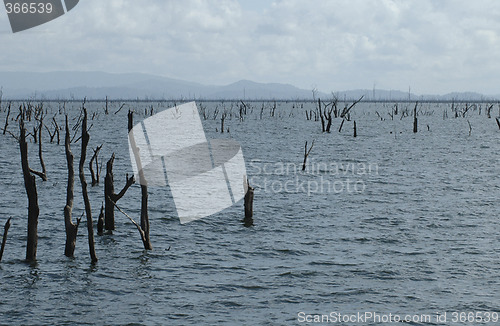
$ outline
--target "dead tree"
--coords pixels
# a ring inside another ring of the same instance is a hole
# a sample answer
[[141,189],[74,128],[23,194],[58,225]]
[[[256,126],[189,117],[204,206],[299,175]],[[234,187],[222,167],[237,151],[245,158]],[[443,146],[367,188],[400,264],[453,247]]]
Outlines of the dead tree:
[[304,159],[303,162],[302,170],[303,172],[306,168],[306,161],[314,145],[314,139],[313,141],[309,149],[308,150],[307,141],[305,143]]
[[417,111],[418,102],[416,102],[414,109],[414,114],[413,131],[415,133],[417,133],[418,129]]
[[56,131],[55,131],[52,133],[48,127],[49,126],[45,125],[45,128],[49,134],[50,139],[50,143],[53,143],[55,135],[56,135]]
[[139,232],[143,243],[146,250],[148,250],[152,249],[151,247],[147,248],[146,247],[146,243],[150,242],[149,241],[149,240],[146,236],[145,232],[139,224],[124,211],[117,205],[113,201],[114,206],[123,214],[135,225]]
[[38,132],[38,151],[40,164],[42,169],[41,173],[40,173],[36,171],[32,171],[32,173],[38,175],[43,181],[47,181],[47,176],[46,169],[43,157],[42,146],[42,141],[43,121],[43,111],[39,119],[39,125],[37,130]]
[[343,118],[347,116],[355,105],[361,101],[364,97],[364,95],[359,98],[359,99],[355,101],[348,107],[347,106],[345,107],[340,115],[340,118]]
[[105,200],[104,226],[106,230],[111,231],[115,229],[114,206],[113,202],[115,203],[123,197],[131,185],[135,183],[135,179],[133,175],[130,179],[126,174],[126,183],[122,190],[117,194],[115,193],[114,186],[113,164],[115,157],[114,152],[109,160],[108,159],[107,165],[104,190]]
[[241,100],[240,101],[241,103],[239,112],[240,116],[239,117],[240,121],[243,121],[244,120],[243,115],[247,115],[247,110],[248,108],[246,104]]
[[70,135],[68,123],[68,118],[66,115],[66,123],[65,146],[66,157],[68,169],[68,178],[67,189],[66,204],[64,208],[64,214],[66,237],[65,252],[65,256],[69,257],[73,257],[76,244],[77,233],[80,222],[81,219],[77,219],[77,223],[75,225],[72,221],[72,215],[74,196],[74,156],[71,150],[70,145]]
[[253,206],[254,192],[254,188],[250,186],[248,179],[246,181],[246,190],[244,198],[244,206],[245,216],[243,222],[245,227],[248,227],[253,226]]
[[105,102],[105,114],[107,115],[109,114],[108,105],[108,98],[106,95]]
[[11,106],[9,102],[9,104],[7,114],[4,127],[3,130],[3,134],[4,136],[7,131],[7,130],[9,119],[10,114],[11,110]]
[[84,168],[84,162],[85,164],[87,146],[90,138],[87,128],[87,112],[85,108],[83,108],[82,134],[81,137],[82,143],[81,150],[81,154],[79,166],[79,176],[81,184],[84,203],[87,220],[88,239],[89,247],[89,251],[92,263],[96,263],[98,259],[96,255],[95,248],[93,230],[93,223],[92,216],[91,207],[87,191],[87,184],[85,179]]
[[59,129],[60,129],[54,116],[53,121],[54,126],[55,124],[55,132],[57,135],[57,143],[59,146],[60,142],[60,136]]
[[321,105],[321,101],[322,100],[318,99],[318,105],[319,113],[321,121],[322,128],[322,132],[324,132],[326,131],[325,126],[325,118]]
[[226,117],[226,113],[223,113],[221,116],[221,133],[224,133],[224,122]]
[[144,172],[142,168],[141,160],[139,154],[139,150],[137,147],[132,130],[133,128],[133,112],[129,110],[128,117],[128,127],[130,144],[132,148],[137,167],[138,169],[141,187],[141,221],[140,228],[141,238],[143,242],[144,248],[147,250],[151,250],[152,248],[149,235],[150,227],[149,228],[148,205],[148,196],[147,181],[144,175]]
[[27,240],[26,261],[32,261],[36,260],[37,244],[38,237],[37,236],[37,229],[39,212],[38,199],[35,178],[31,173],[28,160],[28,148],[26,140],[26,130],[24,126],[24,121],[22,118],[19,123],[20,129],[20,135],[19,140],[21,156],[21,162],[25,187],[28,199],[28,217]]
[[[98,184],[99,184],[100,176],[100,167],[98,161],[98,155],[103,145],[99,145],[94,151],[94,153],[89,163],[89,168],[91,175],[91,186],[93,187]],[[94,172],[93,166],[93,162],[95,161],[96,170]]]
[[119,113],[126,104],[127,103],[123,103],[119,108],[114,114],[115,114]]
[[101,208],[100,213],[98,219],[97,227],[97,231],[98,235],[102,235],[104,231],[104,204],[103,202]]
[[345,121],[345,119],[342,119],[342,120],[341,124],[339,128],[339,132],[341,132],[343,126]]
[[486,110],[487,112],[488,119],[489,118],[491,118],[491,110],[493,107],[493,105],[489,105]]
[[275,100],[273,106],[270,110],[270,116],[273,117],[275,116],[275,112],[277,107],[276,102]]
[[0,249],[0,260],[1,262],[2,258],[4,251],[6,243],[8,231],[11,225],[11,218],[9,218],[6,223],[4,227],[4,232],[2,240],[2,243]]
[[326,132],[329,133],[332,125],[332,114],[333,108],[330,108],[327,112],[325,107],[325,116],[327,121]]
[[333,104],[332,104],[334,116],[336,118],[338,118],[339,113],[338,110],[337,106],[338,102],[338,98],[334,95],[332,93],[333,97]]

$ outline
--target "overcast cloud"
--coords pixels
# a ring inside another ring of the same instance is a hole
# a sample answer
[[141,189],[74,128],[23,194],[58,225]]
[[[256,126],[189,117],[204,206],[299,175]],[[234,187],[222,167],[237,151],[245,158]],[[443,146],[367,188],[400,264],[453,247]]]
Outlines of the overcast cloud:
[[241,79],[248,79],[260,82],[290,83],[305,89],[316,88],[325,92],[362,88],[376,88],[407,90],[409,85],[416,94],[443,93],[454,91],[475,91],[487,94],[499,94],[500,42],[500,3],[494,0],[462,1],[445,1],[340,0],[330,1],[308,0],[266,1],[205,0],[82,0],[75,9],[58,19],[28,31],[11,34],[5,10],[0,10],[0,71],[45,71],[66,70],[120,72],[142,72],[209,84],[228,84]]

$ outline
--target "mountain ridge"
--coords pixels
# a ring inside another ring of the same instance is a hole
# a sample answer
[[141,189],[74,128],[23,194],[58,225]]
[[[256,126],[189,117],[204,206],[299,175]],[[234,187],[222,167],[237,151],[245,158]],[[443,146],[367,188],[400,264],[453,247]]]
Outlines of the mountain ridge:
[[84,72],[80,71],[67,72],[61,71],[52,72],[0,72],[0,82],[3,98],[8,99],[81,99],[85,97],[89,99],[103,99],[107,97],[111,99],[209,99],[286,100],[307,100],[315,98],[331,98],[335,95],[339,100],[346,99],[356,99],[364,95],[364,100],[408,100],[412,101],[421,100],[435,100],[440,101],[461,100],[476,101],[489,100],[498,101],[500,95],[488,96],[473,92],[453,92],[442,95],[419,95],[398,90],[366,89],[359,89],[327,93],[317,91],[301,89],[293,85],[284,83],[262,83],[244,79],[225,85],[205,85],[200,83],[143,73],[110,73],[95,71]]

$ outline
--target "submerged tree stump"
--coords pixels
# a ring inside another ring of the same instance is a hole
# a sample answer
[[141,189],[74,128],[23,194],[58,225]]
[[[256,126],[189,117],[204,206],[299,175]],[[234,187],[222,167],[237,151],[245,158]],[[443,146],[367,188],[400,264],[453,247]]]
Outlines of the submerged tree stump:
[[113,153],[111,157],[107,162],[105,180],[104,192],[105,198],[104,223],[104,227],[107,231],[111,231],[115,230],[114,204],[123,197],[131,185],[135,183],[135,179],[134,176],[130,177],[126,176],[126,183],[123,189],[117,194],[115,193],[114,186],[113,163],[114,165],[115,154]]
[[0,262],[2,259],[6,243],[8,231],[11,225],[11,218],[9,218],[6,223],[4,227],[4,232],[2,240],[2,243],[0,249]]
[[248,227],[253,226],[254,222],[253,221],[253,208],[254,192],[254,188],[250,186],[248,180],[246,180],[247,188],[244,199],[244,206],[245,216],[243,222],[245,227]]
[[[93,187],[99,184],[100,180],[100,166],[98,161],[98,155],[103,145],[101,145],[94,149],[94,153],[89,162],[89,168],[91,175],[91,186]],[[95,164],[96,168],[94,172],[93,166],[93,163],[95,160]]]
[[319,97],[318,99],[318,105],[319,115],[321,120],[322,132],[324,132],[326,131],[325,124],[325,117],[322,110],[321,101]]
[[345,119],[343,119],[341,123],[339,128],[339,132],[341,132],[345,121]]
[[66,236],[65,251],[65,256],[69,257],[73,257],[76,244],[76,240],[78,228],[81,219],[78,219],[76,225],[72,221],[72,214],[74,198],[74,157],[70,147],[70,135],[68,123],[68,118],[66,115],[66,123],[65,146],[66,157],[68,169],[68,179],[66,200],[66,204],[64,208],[64,216]]
[[136,144],[132,130],[133,128],[133,112],[129,110],[128,115],[128,126],[130,145],[131,145],[138,170],[140,180],[141,188],[141,221],[139,230],[141,234],[141,238],[143,242],[144,248],[151,251],[152,247],[149,234],[150,230],[148,212],[148,194],[147,181],[144,175],[138,149]]
[[5,121],[5,124],[3,130],[3,135],[5,135],[6,134],[9,120],[9,118],[11,111],[11,105],[9,104],[7,113]]
[[46,168],[43,157],[42,145],[42,141],[43,121],[43,110],[40,116],[38,131],[38,151],[40,163],[42,170],[39,176],[41,177],[43,181],[47,181],[47,175]]
[[307,141],[305,143],[304,159],[303,162],[302,170],[303,172],[306,168],[306,162],[309,155],[314,145],[314,139],[313,141],[309,149],[308,150]]
[[225,113],[221,115],[221,131],[219,132],[224,133],[224,124],[226,116],[226,113]]
[[413,131],[415,133],[417,133],[418,129],[417,111],[418,102],[416,102],[414,109],[414,114]]
[[25,187],[28,199],[28,221],[27,236],[26,261],[32,261],[36,260],[37,246],[37,239],[38,241],[37,231],[39,211],[38,200],[35,178],[31,173],[28,160],[28,146],[26,140],[26,130],[24,126],[24,121],[22,117],[19,123],[20,129],[20,134],[19,141],[21,156],[21,163]]
[[87,112],[85,108],[83,108],[82,134],[81,137],[82,144],[81,149],[81,154],[79,166],[79,176],[82,188],[82,193],[85,207],[85,211],[87,219],[88,241],[89,247],[89,251],[92,263],[96,263],[98,260],[96,255],[93,231],[93,222],[92,217],[91,206],[87,190],[87,183],[85,178],[84,169],[84,162],[85,164],[87,146],[90,138],[87,128]]
[[104,202],[101,207],[100,213],[98,219],[97,227],[97,231],[98,235],[103,235],[104,231]]

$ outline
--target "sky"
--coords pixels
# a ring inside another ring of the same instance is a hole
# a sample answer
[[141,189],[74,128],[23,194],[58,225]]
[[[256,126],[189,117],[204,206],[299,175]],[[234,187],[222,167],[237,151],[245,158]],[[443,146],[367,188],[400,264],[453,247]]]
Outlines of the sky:
[[409,86],[415,94],[443,94],[455,91],[474,91],[489,95],[500,94],[500,2],[493,0],[464,1],[460,0],[287,0],[281,1],[245,0],[81,0],[75,8],[60,18],[24,32],[12,34],[5,10],[0,9],[0,71],[101,71],[114,73],[140,72],[207,84],[226,85],[242,79],[291,84],[304,89],[316,89],[327,93],[352,89],[389,89],[407,91]]

